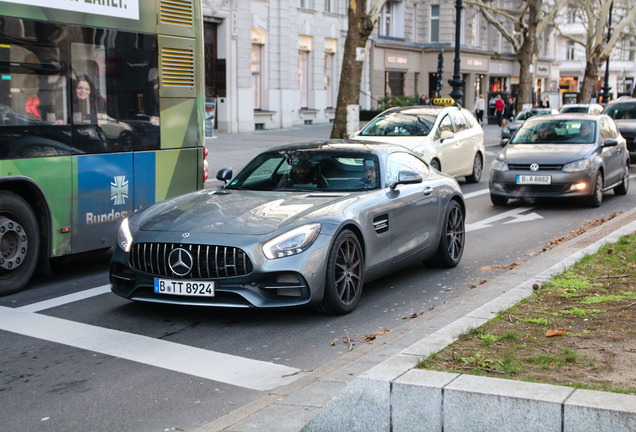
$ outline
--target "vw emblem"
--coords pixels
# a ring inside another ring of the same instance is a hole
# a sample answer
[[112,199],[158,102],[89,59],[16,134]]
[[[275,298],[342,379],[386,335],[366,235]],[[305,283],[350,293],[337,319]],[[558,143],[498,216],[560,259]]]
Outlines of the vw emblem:
[[185,249],[181,248],[176,248],[171,251],[168,257],[168,263],[169,267],[174,274],[182,277],[187,275],[192,269],[194,261],[192,256],[190,252]]
[[539,164],[537,163],[532,163],[530,166],[530,170],[535,172],[539,170]]

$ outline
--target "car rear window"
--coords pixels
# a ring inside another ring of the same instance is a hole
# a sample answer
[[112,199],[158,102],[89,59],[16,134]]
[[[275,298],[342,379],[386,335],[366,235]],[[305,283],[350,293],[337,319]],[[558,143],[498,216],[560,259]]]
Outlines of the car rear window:
[[608,115],[613,118],[617,120],[632,120],[636,119],[636,103],[619,103],[615,104],[612,104],[606,107],[603,113]]

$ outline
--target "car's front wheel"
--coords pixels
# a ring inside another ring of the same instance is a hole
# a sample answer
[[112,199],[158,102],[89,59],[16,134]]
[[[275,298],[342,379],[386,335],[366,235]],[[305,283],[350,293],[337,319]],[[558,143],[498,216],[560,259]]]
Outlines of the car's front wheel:
[[625,163],[623,178],[621,184],[620,184],[614,188],[614,193],[617,195],[623,195],[627,194],[629,187],[630,178],[630,174],[629,165]]
[[458,202],[453,200],[449,204],[446,210],[443,222],[442,233],[436,254],[431,260],[431,264],[437,267],[443,267],[448,268],[455,267],[460,261],[463,253],[465,242],[465,216],[463,208]]
[[480,181],[483,169],[483,164],[481,155],[478,153],[475,154],[473,165],[473,170],[471,175],[465,177],[465,180],[469,183],[477,183]]
[[363,284],[364,259],[359,241],[353,232],[349,230],[343,230],[338,234],[333,243],[328,256],[324,295],[322,302],[315,307],[319,312],[334,315],[348,314],[357,306],[361,296]]
[[594,183],[594,187],[592,195],[588,198],[587,202],[589,206],[594,207],[598,207],[601,205],[603,198],[603,188],[604,182],[602,173],[599,171],[596,176]]
[[508,200],[508,198],[501,196],[497,195],[493,195],[491,194],[490,196],[492,204],[496,206],[504,206],[507,204]]

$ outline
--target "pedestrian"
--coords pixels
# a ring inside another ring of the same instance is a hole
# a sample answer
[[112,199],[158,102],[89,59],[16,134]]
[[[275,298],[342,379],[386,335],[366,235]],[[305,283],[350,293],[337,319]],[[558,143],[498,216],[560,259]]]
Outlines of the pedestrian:
[[509,121],[512,121],[515,115],[515,102],[513,97],[509,97],[508,100],[505,105],[503,119],[503,124],[505,127],[505,123]]
[[549,96],[545,95],[540,105],[540,107],[544,108],[548,108],[550,107]]
[[496,97],[495,104],[495,113],[497,121],[498,127],[502,127],[503,116],[505,104],[499,93]]
[[476,117],[480,125],[483,125],[483,115],[485,108],[485,101],[484,96],[483,94],[479,94],[479,95],[475,102],[475,111]]
[[422,94],[420,97],[419,104],[422,105],[429,105],[429,98],[427,94]]

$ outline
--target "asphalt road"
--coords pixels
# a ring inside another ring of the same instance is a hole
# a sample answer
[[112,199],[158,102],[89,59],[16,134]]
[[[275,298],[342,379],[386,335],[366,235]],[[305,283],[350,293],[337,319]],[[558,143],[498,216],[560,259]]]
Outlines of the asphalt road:
[[[503,208],[492,207],[487,191],[488,165],[499,149],[497,127],[486,126],[487,164],[480,184],[460,183],[467,200],[467,245],[462,261],[456,269],[442,270],[417,265],[366,285],[359,307],[349,315],[337,317],[319,315],[307,309],[265,311],[253,310],[232,310],[136,304],[110,294],[107,284],[108,252],[65,258],[54,263],[52,276],[37,276],[25,291],[0,298],[0,342],[3,354],[0,361],[0,431],[90,430],[95,431],[147,431],[192,430],[291,381],[365,343],[362,337],[397,328],[408,320],[470,290],[472,285],[493,278],[505,270],[481,271],[484,266],[503,266],[530,259],[551,240],[595,219],[636,206],[636,187],[623,197],[606,194],[603,205],[595,210],[576,203],[513,204]],[[239,168],[261,149],[288,142],[327,137],[329,125],[312,125],[281,131],[268,131],[208,139],[211,178],[220,167]],[[208,188],[220,184],[215,180],[208,180]]]

